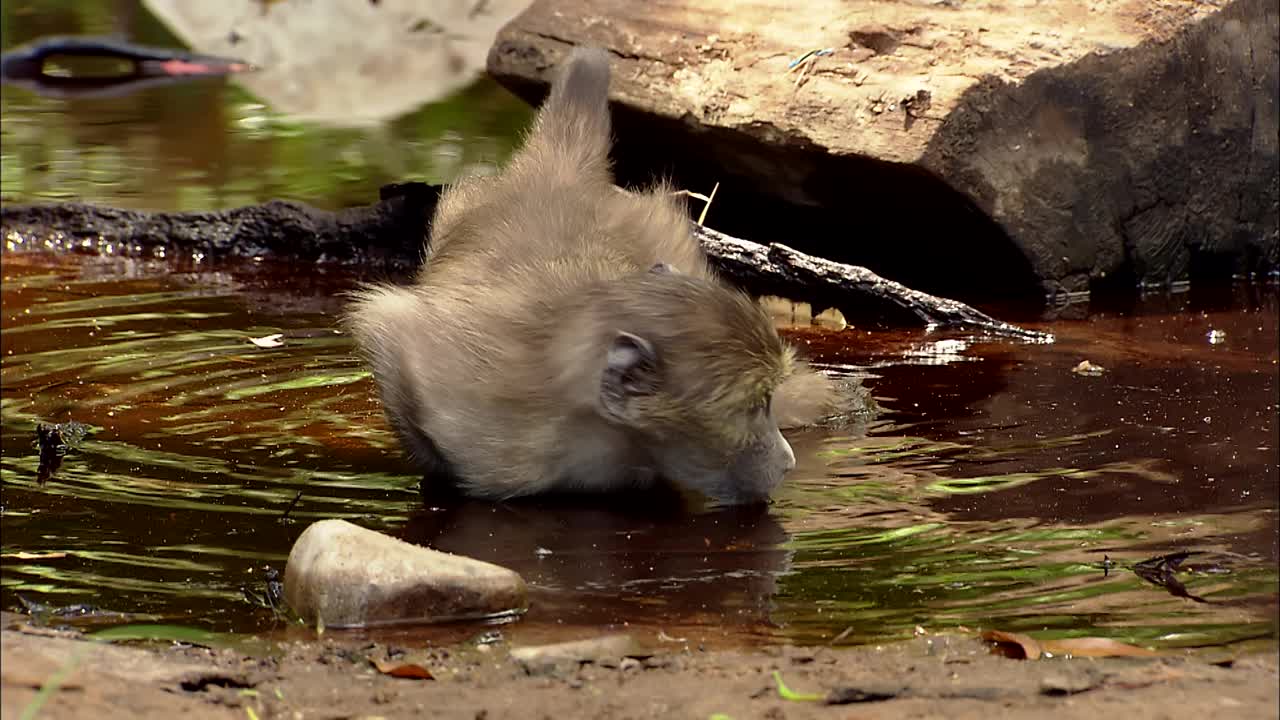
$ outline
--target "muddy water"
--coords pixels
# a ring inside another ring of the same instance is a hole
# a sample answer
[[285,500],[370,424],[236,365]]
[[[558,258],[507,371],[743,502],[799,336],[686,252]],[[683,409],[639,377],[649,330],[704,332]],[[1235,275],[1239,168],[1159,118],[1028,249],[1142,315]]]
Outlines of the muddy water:
[[[1044,323],[1059,339],[1048,346],[932,334],[790,331],[828,371],[861,375],[883,410],[872,422],[792,435],[800,465],[772,506],[755,510],[693,511],[670,508],[469,504],[425,507],[382,419],[371,381],[336,324],[348,275],[258,265],[220,268],[8,252],[3,256],[2,417],[3,606],[88,603],[125,616],[81,620],[96,623],[156,621],[233,631],[280,631],[279,622],[242,599],[242,586],[260,587],[261,566],[282,568],[291,543],[312,519],[340,517],[438,547],[501,562],[522,572],[533,587],[533,609],[503,631],[518,638],[552,637],[626,626],[717,644],[743,642],[866,643],[906,636],[916,628],[977,627],[1110,636],[1161,646],[1212,645],[1277,636],[1277,293],[1240,291],[1199,308],[1186,295],[1149,302],[1131,312]],[[89,425],[92,432],[43,486],[38,483],[34,425],[70,419]],[[1181,549],[1195,552],[1176,576],[1201,603],[1145,582],[1130,569],[1135,562]],[[469,637],[483,627],[388,632],[391,637]],[[1095,378],[1070,371],[1083,358],[1107,368]],[[248,338],[283,333],[283,346],[259,349]]]
[[[957,626],[1108,636],[1160,646],[1198,646],[1277,638],[1277,296],[1274,289],[1206,298],[1174,296],[1127,310],[1043,323],[1059,342],[1033,346],[925,333],[790,332],[828,371],[862,375],[884,412],[871,422],[792,435],[800,465],[771,507],[752,510],[692,512],[674,508],[471,504],[425,507],[381,417],[370,379],[335,326],[350,275],[269,265],[215,267],[5,252],[0,345],[0,606],[91,604],[108,613],[77,619],[80,624],[163,622],[218,630],[293,633],[243,598],[242,587],[260,588],[263,565],[281,568],[293,541],[311,520],[338,516],[441,548],[501,562],[519,570],[533,585],[533,610],[502,632],[520,640],[586,634],[623,626],[716,644],[749,642],[864,643]],[[367,203],[382,183],[410,178],[444,182],[463,170],[502,162],[531,113],[489,81],[377,129],[348,130],[310,126],[281,115],[233,83],[204,81],[116,98],[62,102],[8,87],[0,97],[0,192],[6,202],[84,199],[118,206],[173,210],[229,207],[283,196],[330,208]],[[114,32],[146,44],[173,45],[176,38],[137,2],[85,4],[8,0],[0,8],[0,45],[6,49],[44,34]],[[68,420],[86,423],[92,430],[47,483],[38,483],[35,425]],[[1174,551],[1194,551],[1176,575],[1196,601],[1139,579],[1133,563]],[[399,639],[470,638],[485,628],[469,626],[384,632]],[[1096,378],[1070,372],[1084,358],[1108,369]],[[247,340],[283,332],[283,346],[260,349]]]

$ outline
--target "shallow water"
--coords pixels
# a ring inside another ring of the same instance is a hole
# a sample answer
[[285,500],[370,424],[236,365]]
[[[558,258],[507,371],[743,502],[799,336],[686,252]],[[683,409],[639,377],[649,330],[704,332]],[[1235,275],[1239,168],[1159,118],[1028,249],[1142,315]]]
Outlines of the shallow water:
[[[282,568],[290,546],[310,521],[332,516],[511,566],[532,583],[532,610],[502,631],[517,640],[575,637],[624,626],[715,645],[754,642],[867,643],[957,626],[1115,637],[1160,646],[1213,645],[1260,638],[1274,644],[1277,631],[1277,373],[1280,305],[1275,288],[1150,299],[1135,308],[1032,324],[1057,334],[1055,345],[1035,345],[917,332],[789,332],[826,370],[860,375],[885,412],[870,423],[791,434],[800,465],[769,508],[693,513],[668,508],[470,504],[426,508],[382,418],[371,381],[335,322],[353,278],[344,271],[262,265],[219,266],[17,252],[5,247],[0,328],[0,606],[92,604],[115,615],[81,617],[80,625],[156,621],[228,631],[294,633],[242,598],[242,587],[262,588],[261,567]],[[463,170],[502,162],[531,113],[490,81],[376,129],[318,128],[283,117],[234,84],[213,79],[102,100],[56,101],[6,86],[0,97],[0,193],[5,201],[78,200],[165,210],[220,208],[286,197],[329,208],[370,202],[381,184],[410,178],[442,183]],[[0,5],[0,46],[8,48],[43,34],[120,32],[145,44],[174,45],[174,36],[135,2],[91,4],[17,0]],[[35,425],[70,419],[90,425],[91,433],[44,485],[38,483]],[[1141,580],[1129,567],[1143,559],[1179,550],[1195,551],[1177,576],[1199,603]],[[399,640],[467,638],[485,629],[468,625],[379,631]],[[283,332],[285,345],[264,350],[247,339]],[[1070,372],[1084,358],[1108,369],[1096,378]]]
[[[81,621],[103,623],[149,620],[235,631],[280,630],[272,616],[242,599],[241,586],[261,587],[261,566],[282,568],[292,542],[311,520],[339,516],[441,548],[501,562],[523,573],[533,587],[533,609],[503,632],[518,638],[555,637],[627,625],[719,645],[745,642],[864,643],[957,626],[1109,636],[1161,646],[1212,645],[1277,635],[1277,293],[1238,290],[1216,310],[1192,310],[1189,295],[1151,301],[1131,313],[1041,324],[1059,341],[1034,345],[914,332],[793,331],[788,334],[828,370],[861,375],[884,411],[870,424],[792,434],[800,466],[768,509],[696,512],[628,507],[470,504],[425,508],[380,414],[372,383],[335,321],[352,278],[338,271],[297,273],[268,265],[205,267],[6,251],[4,259],[2,359],[3,607],[16,608],[19,596],[50,605],[87,603],[128,616]],[[34,424],[70,420],[88,424],[93,431],[46,484],[38,485]],[[1197,551],[1178,575],[1198,603],[1143,581],[1128,568],[1137,561],[1177,550]],[[383,632],[397,638],[468,636],[484,628],[468,626]],[[1107,368],[1103,376],[1086,378],[1070,371],[1083,358]],[[283,332],[280,348],[260,349],[247,339]],[[303,490],[287,521],[279,519]]]
[[[380,185],[412,179],[439,184],[462,173],[482,171],[506,159],[533,111],[489,78],[481,78],[464,90],[380,126],[346,128],[307,123],[282,113],[234,82],[217,77],[147,89],[121,97],[60,99],[41,96],[21,87],[6,84],[0,94],[0,193],[6,201],[91,201],[130,209],[205,210],[234,207],[276,198],[296,199],[330,209],[376,202]],[[137,0],[69,4],[55,0],[6,0],[0,7],[0,50],[7,50],[51,34],[119,35],[142,45],[183,48],[178,38]]]

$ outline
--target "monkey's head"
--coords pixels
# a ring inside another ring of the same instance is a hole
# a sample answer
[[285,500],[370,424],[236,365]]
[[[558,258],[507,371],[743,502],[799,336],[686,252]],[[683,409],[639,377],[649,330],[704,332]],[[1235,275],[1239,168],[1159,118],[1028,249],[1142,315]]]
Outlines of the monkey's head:
[[781,341],[765,312],[747,296],[708,279],[669,272],[650,272],[609,286],[595,302],[608,311],[599,313],[593,333],[599,371],[594,401],[595,410],[607,422],[626,429],[633,442],[641,445],[657,473],[672,482],[726,503],[762,502],[796,464],[792,449],[780,433],[772,406],[773,392],[792,371],[793,351]]

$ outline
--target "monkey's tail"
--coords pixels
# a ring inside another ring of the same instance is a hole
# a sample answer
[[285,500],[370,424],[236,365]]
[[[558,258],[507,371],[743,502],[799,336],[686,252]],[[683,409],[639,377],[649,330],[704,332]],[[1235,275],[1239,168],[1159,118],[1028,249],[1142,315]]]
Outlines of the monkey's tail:
[[576,48],[564,63],[547,99],[540,112],[536,129],[530,145],[537,146],[544,159],[565,162],[569,171],[588,172],[608,172],[608,154],[611,136],[608,102],[608,90],[610,79],[609,53],[599,48]]

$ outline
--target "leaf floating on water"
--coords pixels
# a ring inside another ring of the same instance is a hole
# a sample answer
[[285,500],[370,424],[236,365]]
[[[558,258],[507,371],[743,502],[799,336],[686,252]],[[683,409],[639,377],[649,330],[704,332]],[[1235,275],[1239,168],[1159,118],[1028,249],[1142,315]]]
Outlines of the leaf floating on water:
[[1073,373],[1083,376],[1094,377],[1099,376],[1106,372],[1105,367],[1092,363],[1088,360],[1084,360],[1072,368]]
[[1147,657],[1160,655],[1156,651],[1107,638],[1095,637],[1081,637],[1053,640],[1046,640],[1040,643],[1045,652],[1060,655],[1068,655],[1076,657]]
[[1135,564],[1132,569],[1141,578],[1151,583],[1164,588],[1172,595],[1189,599],[1201,603],[1209,603],[1209,600],[1192,594],[1176,576],[1176,571],[1187,557],[1199,553],[1195,551],[1182,551],[1148,559]]
[[273,348],[280,347],[284,345],[282,332],[273,334],[258,338],[249,338],[249,341],[260,348]]
[[988,630],[980,634],[983,640],[994,644],[993,651],[1013,659],[1024,659],[1035,660],[1040,658],[1043,652],[1039,642],[1025,634],[993,630]]
[[74,421],[69,421],[64,423],[49,425],[42,423],[37,424],[36,429],[39,452],[39,463],[37,473],[38,484],[43,485],[59,468],[65,455],[76,448],[88,434],[88,426]]
[[408,679],[418,679],[429,680],[434,678],[430,671],[420,665],[412,663],[400,663],[378,660],[371,660],[374,667],[382,674],[392,677]]

